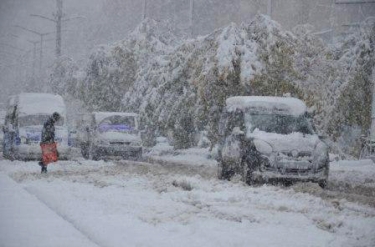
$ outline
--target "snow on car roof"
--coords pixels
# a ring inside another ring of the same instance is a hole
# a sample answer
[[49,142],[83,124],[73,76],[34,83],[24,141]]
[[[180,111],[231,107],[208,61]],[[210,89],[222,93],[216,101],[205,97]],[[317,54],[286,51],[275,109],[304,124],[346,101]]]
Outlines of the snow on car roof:
[[93,114],[95,117],[96,122],[100,122],[104,119],[111,116],[131,116],[136,117],[139,115],[135,113],[123,112],[93,112]]
[[31,115],[46,114],[52,114],[53,112],[57,112],[61,115],[65,117],[66,112],[65,111],[66,107],[63,98],[59,95],[44,93],[21,93],[18,97],[18,106],[19,116]]
[[251,110],[271,113],[288,114],[297,116],[303,114],[308,110],[304,102],[296,98],[290,97],[282,97],[260,96],[234,96],[236,97],[231,97],[226,100],[227,110],[231,112],[237,109],[245,110]]

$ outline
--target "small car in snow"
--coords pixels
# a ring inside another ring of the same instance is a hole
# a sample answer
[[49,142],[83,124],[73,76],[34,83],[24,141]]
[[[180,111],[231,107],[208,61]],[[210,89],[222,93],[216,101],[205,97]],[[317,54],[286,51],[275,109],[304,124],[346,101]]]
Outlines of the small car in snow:
[[98,160],[102,158],[115,157],[120,157],[125,159],[130,158],[140,159],[142,156],[142,143],[138,126],[138,115],[134,113],[116,112],[92,112],[89,116],[85,116],[83,122],[87,123],[80,125],[84,128],[79,133],[79,137],[78,137],[80,144],[82,156],[87,159]]
[[22,93],[20,94],[9,97],[6,110],[6,114],[3,129],[4,134],[3,145],[3,154],[4,158],[11,159],[30,160],[28,159],[39,160],[41,157],[41,150],[40,145],[42,128],[44,123],[54,112],[58,112],[61,116],[60,120],[55,125],[55,138],[57,142],[57,147],[59,154],[59,159],[70,159],[70,148],[68,144],[68,130],[66,118],[66,107],[63,98],[59,95],[44,93]]
[[317,182],[322,187],[326,187],[329,170],[329,164],[328,147],[315,132],[304,101],[290,97],[237,96],[226,99],[226,106],[219,124],[220,142],[218,146],[219,177],[223,179],[229,179],[238,173],[243,181],[249,184],[275,182],[284,182],[291,183],[295,181],[306,181]]

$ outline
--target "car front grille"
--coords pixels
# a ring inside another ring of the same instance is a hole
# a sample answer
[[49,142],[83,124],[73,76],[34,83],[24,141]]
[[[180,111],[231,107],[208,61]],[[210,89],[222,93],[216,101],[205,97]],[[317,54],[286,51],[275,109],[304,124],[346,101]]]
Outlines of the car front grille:
[[313,169],[300,169],[292,168],[288,168],[286,169],[285,170],[285,174],[301,175],[308,175],[311,171]]
[[277,156],[277,160],[281,161],[282,160],[288,160],[303,161],[307,161],[312,162],[313,158],[312,153],[307,151],[300,151],[296,154],[292,154],[294,153],[291,151],[282,151],[284,152],[279,152]]
[[130,145],[130,142],[110,142],[111,145]]

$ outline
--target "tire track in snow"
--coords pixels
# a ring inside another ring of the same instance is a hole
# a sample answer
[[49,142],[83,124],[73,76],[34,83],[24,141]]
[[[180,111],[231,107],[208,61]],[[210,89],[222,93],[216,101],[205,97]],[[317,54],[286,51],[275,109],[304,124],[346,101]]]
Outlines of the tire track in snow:
[[87,231],[78,225],[75,221],[71,219],[65,214],[61,212],[55,207],[46,202],[37,192],[32,190],[32,189],[24,187],[25,190],[30,194],[36,197],[37,199],[60,217],[71,225],[91,242],[97,246],[100,247],[111,247],[103,243],[99,240],[96,240],[94,236],[93,236]]
[[[319,197],[335,204],[340,200],[344,199],[350,202],[357,203],[370,206],[375,208],[375,192],[374,188],[361,185],[353,185],[346,183],[339,183],[336,181],[329,181],[326,189],[321,189],[318,185],[309,183],[297,183],[292,186],[296,192],[300,192],[307,193],[314,196]],[[190,176],[198,175],[205,179],[210,179],[217,178],[217,168],[212,166],[193,166],[176,162],[159,160],[150,158],[145,162],[140,162],[118,161],[114,164],[125,167],[135,173],[144,174],[149,172],[155,175],[165,175],[169,174],[176,175],[176,174]]]

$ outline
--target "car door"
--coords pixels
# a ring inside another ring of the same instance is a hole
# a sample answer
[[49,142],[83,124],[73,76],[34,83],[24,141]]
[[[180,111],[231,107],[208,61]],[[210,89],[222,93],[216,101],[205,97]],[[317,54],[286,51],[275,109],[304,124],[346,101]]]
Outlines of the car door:
[[243,146],[245,131],[243,114],[241,111],[237,111],[230,114],[228,120],[225,132],[225,136],[224,140],[222,144],[221,153],[221,157],[224,165],[223,170],[230,170],[235,173],[237,173],[242,170],[243,152]]

